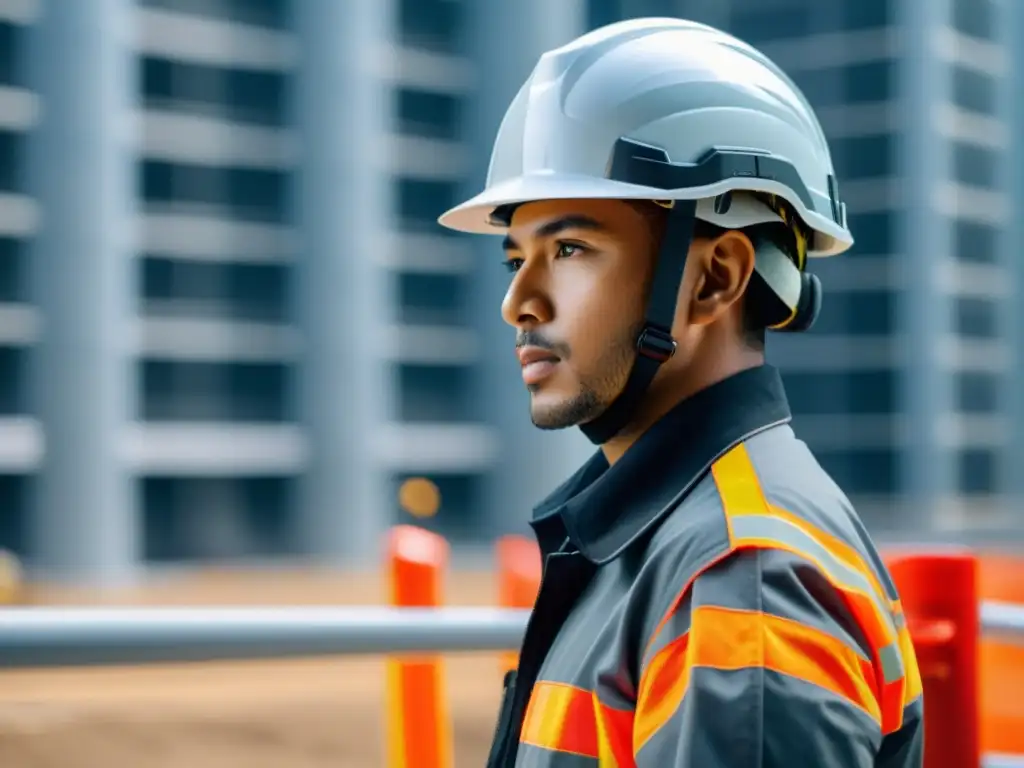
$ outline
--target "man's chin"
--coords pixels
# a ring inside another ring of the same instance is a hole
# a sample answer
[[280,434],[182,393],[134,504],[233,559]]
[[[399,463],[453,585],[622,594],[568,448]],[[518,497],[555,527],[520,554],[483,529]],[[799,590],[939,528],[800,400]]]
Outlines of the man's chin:
[[531,420],[534,426],[543,430],[559,430],[577,426],[593,419],[599,411],[591,397],[578,397],[550,402],[544,402],[544,397],[534,394],[531,404]]
[[531,419],[533,425],[537,428],[546,431],[554,431],[566,429],[576,425],[557,421],[552,421],[534,416]]

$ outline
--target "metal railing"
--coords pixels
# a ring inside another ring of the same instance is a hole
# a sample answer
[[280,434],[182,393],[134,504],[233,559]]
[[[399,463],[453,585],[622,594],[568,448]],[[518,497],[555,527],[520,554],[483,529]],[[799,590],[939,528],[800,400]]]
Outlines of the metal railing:
[[519,648],[529,612],[490,608],[392,608],[388,607],[314,608],[289,606],[276,608],[12,608],[0,610],[0,668],[140,664],[144,663],[283,658],[340,655],[499,651]]
[[982,631],[987,634],[996,635],[1024,645],[1024,605],[1018,605],[1004,602],[992,601],[983,601],[980,606],[980,618]]
[[[0,611],[0,668],[51,667],[202,661],[225,659],[265,659],[335,655],[427,653],[471,651],[499,651],[519,648],[529,611],[485,608],[289,608],[130,608],[108,609],[82,608],[6,608]],[[1024,606],[988,601],[979,606],[982,632],[1024,645]],[[983,768],[1024,768],[1024,756],[985,754]]]
[[[519,647],[529,611],[488,608],[447,608],[427,609],[382,607],[314,608],[289,606],[256,608],[6,608],[0,611],[0,668],[111,665],[238,659],[261,659],[337,655],[363,655],[513,650]],[[987,601],[980,605],[982,631],[1024,644],[1024,606]]]

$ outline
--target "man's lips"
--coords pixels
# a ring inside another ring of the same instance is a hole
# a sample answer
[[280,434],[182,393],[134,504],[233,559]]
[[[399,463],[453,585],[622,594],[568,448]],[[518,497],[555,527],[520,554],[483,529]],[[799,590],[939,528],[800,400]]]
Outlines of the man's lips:
[[517,355],[521,365],[524,367],[531,364],[542,362],[558,362],[559,358],[550,351],[537,347],[525,346],[517,349]]
[[524,383],[528,386],[537,384],[552,374],[560,361],[559,357],[548,350],[537,347],[522,347],[516,352],[522,367],[522,376]]

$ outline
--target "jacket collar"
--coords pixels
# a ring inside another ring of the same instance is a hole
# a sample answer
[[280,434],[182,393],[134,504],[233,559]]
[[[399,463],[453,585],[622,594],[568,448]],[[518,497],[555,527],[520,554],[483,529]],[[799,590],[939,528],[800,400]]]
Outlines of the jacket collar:
[[740,442],[761,431],[791,421],[791,414],[779,372],[773,367],[765,365],[740,372],[701,391],[681,402],[644,433],[614,466],[610,467],[600,451],[535,508],[531,523],[545,555],[567,543],[598,565],[613,560],[678,504],[702,478],[716,459]]

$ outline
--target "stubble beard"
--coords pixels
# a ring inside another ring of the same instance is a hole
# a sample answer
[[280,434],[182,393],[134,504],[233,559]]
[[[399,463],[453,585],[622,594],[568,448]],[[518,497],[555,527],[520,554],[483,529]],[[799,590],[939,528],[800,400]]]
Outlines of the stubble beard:
[[[531,406],[531,420],[534,426],[543,430],[558,430],[581,425],[598,418],[615,400],[624,387],[636,357],[635,342],[642,328],[642,322],[612,345],[607,347],[596,369],[597,373],[581,381],[579,391],[573,396],[559,403],[541,410]],[[531,392],[536,391],[537,387],[530,387]]]

